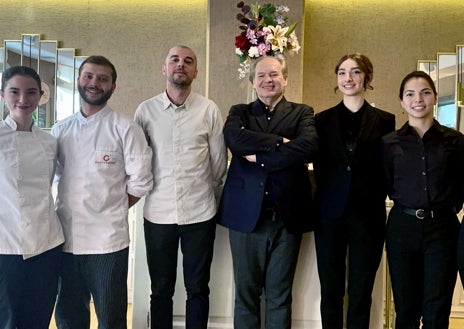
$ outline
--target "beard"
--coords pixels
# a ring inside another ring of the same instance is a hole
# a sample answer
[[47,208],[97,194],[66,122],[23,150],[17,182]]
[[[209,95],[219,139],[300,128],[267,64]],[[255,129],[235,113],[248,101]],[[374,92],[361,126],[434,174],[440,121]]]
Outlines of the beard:
[[109,90],[103,93],[99,98],[92,100],[87,97],[85,92],[84,88],[79,85],[78,86],[78,91],[83,101],[91,105],[102,105],[106,103],[110,98],[113,92],[112,90]]
[[171,76],[170,78],[169,76],[169,82],[174,86],[181,89],[187,87],[191,85],[192,81],[192,80],[185,76],[181,76],[175,77]]

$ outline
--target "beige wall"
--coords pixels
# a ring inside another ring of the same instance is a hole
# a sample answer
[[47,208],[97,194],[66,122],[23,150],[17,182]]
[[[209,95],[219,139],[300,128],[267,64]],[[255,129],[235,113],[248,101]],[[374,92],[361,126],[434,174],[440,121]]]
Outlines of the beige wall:
[[118,72],[118,78],[116,91],[110,102],[114,109],[132,116],[139,102],[165,89],[165,79],[161,72],[161,66],[170,47],[176,44],[187,44],[195,50],[199,59],[200,73],[195,87],[200,93],[205,93],[205,84],[207,11],[206,0],[147,0],[143,1],[135,0],[43,0],[39,1],[21,0],[1,0],[0,9],[0,41],[6,39],[20,39],[21,33],[40,33],[43,39],[59,40],[61,47],[77,48],[80,55],[100,54],[109,58],[115,65]]
[[[194,88],[217,102],[225,115],[232,104],[246,101],[246,81],[237,79],[238,60],[234,53],[234,38],[238,31],[236,0],[144,0],[72,0],[43,0],[39,1],[21,0],[2,0],[0,15],[0,40],[19,39],[22,33],[41,33],[43,39],[55,39],[61,41],[60,46],[77,48],[80,55],[101,54],[107,56],[116,66],[119,74],[117,90],[110,104],[119,111],[132,115],[139,103],[164,89],[165,80],[159,71],[167,50],[174,44],[187,44],[197,52],[199,63],[199,75]],[[297,32],[299,38],[304,47],[298,57],[290,58],[290,82],[286,96],[291,100],[305,102],[319,111],[339,102],[340,96],[333,93],[335,83],[334,66],[339,57],[347,52],[360,51],[369,56],[374,64],[374,91],[369,92],[368,99],[378,106],[398,115],[399,124],[404,122],[405,116],[401,114],[397,94],[399,83],[404,75],[415,68],[417,59],[433,59],[438,51],[454,51],[455,44],[464,44],[464,7],[461,0],[423,0],[419,2],[400,0],[289,0],[281,1],[290,7],[290,21],[300,20]]]
[[374,78],[373,85],[375,89],[367,94],[368,100],[380,107],[397,115],[397,126],[406,120],[406,116],[402,114],[397,94],[402,78],[416,67],[416,61],[420,59],[435,59],[437,51],[446,52],[455,51],[455,45],[464,43],[464,5],[462,0],[427,0],[417,1],[395,0],[308,0],[305,6],[305,17],[304,92],[303,101],[314,106],[319,111],[331,106],[340,100],[340,96],[333,93],[335,82],[334,65],[343,54],[350,52],[361,52],[370,57],[374,66]]

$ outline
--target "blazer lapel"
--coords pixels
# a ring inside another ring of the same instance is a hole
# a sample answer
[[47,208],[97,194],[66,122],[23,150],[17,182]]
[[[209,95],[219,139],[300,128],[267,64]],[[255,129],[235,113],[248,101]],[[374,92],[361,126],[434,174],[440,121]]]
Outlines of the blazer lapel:
[[251,112],[252,116],[256,122],[257,126],[262,130],[260,131],[267,131],[268,129],[268,122],[267,118],[263,114],[258,100],[257,100],[251,104]]
[[285,98],[283,98],[277,105],[275,109],[274,108],[275,113],[274,113],[272,118],[269,123],[267,131],[272,132],[276,127],[291,111],[291,107],[289,103],[287,102]]
[[366,142],[371,139],[373,134],[377,128],[379,119],[375,112],[369,104],[367,104],[362,120],[360,130],[353,160],[357,162],[359,158],[359,154],[365,153],[364,146],[370,144]]
[[372,133],[373,129],[375,129],[378,125],[378,118],[372,108],[368,103],[367,105],[362,120],[358,139],[361,143],[366,140],[370,138],[369,137]]
[[331,117],[329,119],[326,128],[331,136],[330,140],[329,138],[330,147],[335,150],[339,150],[343,153],[343,157],[348,160],[348,153],[345,142],[343,139],[342,135],[340,122],[341,122],[340,112],[342,108],[338,107],[333,112]]

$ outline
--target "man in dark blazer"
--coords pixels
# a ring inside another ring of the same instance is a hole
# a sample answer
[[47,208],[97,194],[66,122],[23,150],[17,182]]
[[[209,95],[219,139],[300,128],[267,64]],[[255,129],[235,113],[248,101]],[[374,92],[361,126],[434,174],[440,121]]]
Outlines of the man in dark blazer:
[[386,214],[385,202],[386,190],[381,157],[381,137],[395,129],[395,119],[394,115],[371,106],[364,98],[366,89],[372,89],[371,85],[373,68],[370,60],[362,54],[354,53],[341,58],[335,70],[338,81],[338,89],[343,95],[343,101],[334,107],[316,114],[315,123],[319,140],[318,154],[314,162],[314,173],[317,187],[315,196],[319,217],[319,221],[315,236],[319,278],[321,285],[321,306],[322,328],[327,329],[342,329],[345,288],[348,281],[348,304],[346,328],[353,329],[369,329],[371,295],[376,273],[381,260],[384,242]]
[[266,297],[265,316],[266,328],[291,328],[291,291],[302,235],[314,228],[314,221],[310,212],[312,208],[311,185],[307,164],[311,162],[317,149],[317,137],[314,125],[314,110],[306,105],[289,102],[282,96],[288,79],[285,61],[281,58],[267,56],[258,58],[251,66],[250,77],[259,99],[252,103],[232,106],[224,127],[225,142],[232,154],[232,158],[221,200],[218,215],[218,223],[228,228],[234,267],[235,290],[234,328],[261,328],[260,309],[260,297],[264,289]]

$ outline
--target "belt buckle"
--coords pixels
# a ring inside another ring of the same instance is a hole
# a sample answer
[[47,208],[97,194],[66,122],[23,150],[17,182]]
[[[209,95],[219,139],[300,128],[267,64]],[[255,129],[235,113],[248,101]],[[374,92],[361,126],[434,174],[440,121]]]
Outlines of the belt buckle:
[[415,213],[415,216],[419,219],[424,219],[426,216],[425,210],[423,209],[417,209]]

